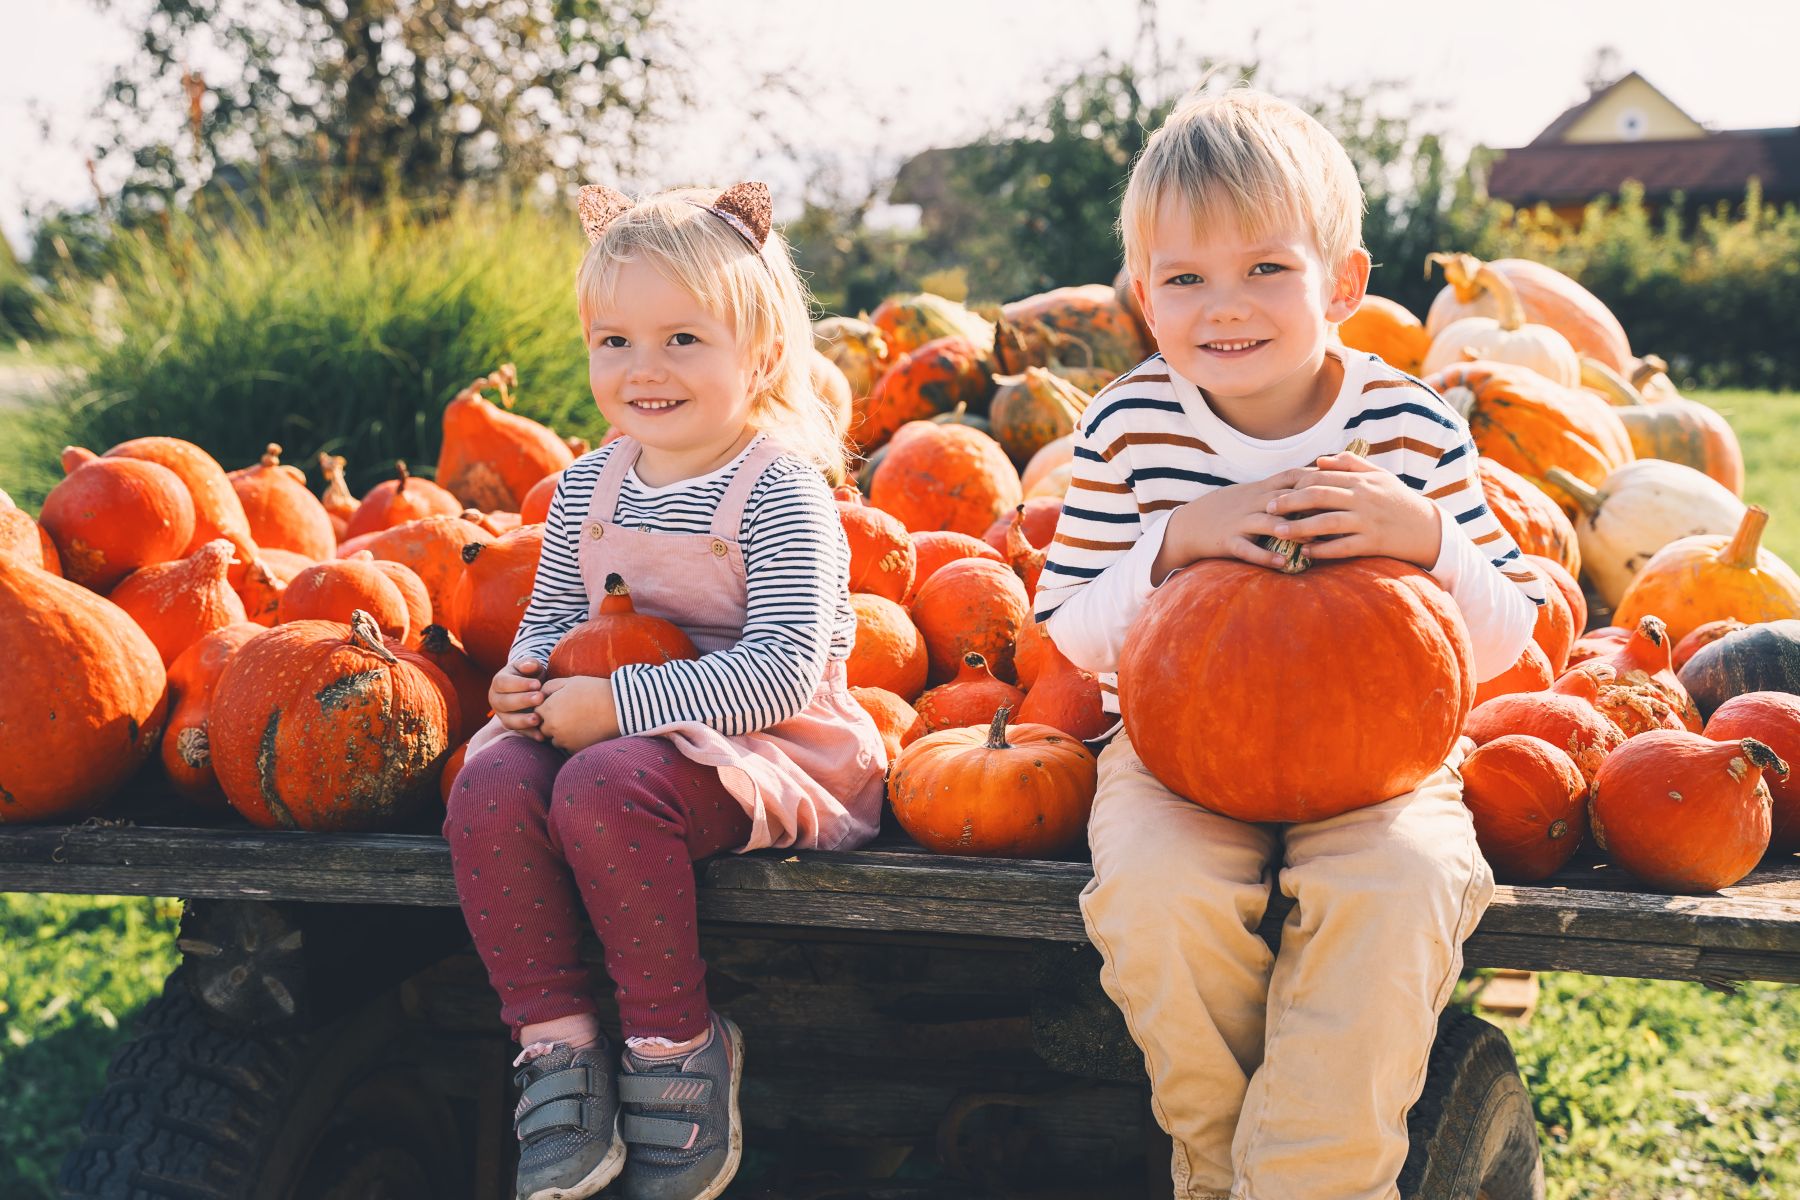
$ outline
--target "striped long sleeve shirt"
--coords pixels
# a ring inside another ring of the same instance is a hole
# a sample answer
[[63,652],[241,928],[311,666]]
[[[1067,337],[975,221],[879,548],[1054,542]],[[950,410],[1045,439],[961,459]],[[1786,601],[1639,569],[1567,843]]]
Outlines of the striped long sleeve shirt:
[[[610,678],[622,734],[628,735],[678,722],[702,723],[729,736],[769,727],[797,714],[810,700],[830,662],[847,658],[855,637],[855,616],[848,597],[849,549],[831,492],[819,472],[801,459],[785,455],[767,467],[749,494],[739,535],[746,571],[746,616],[742,639],[730,648],[687,661],[624,666]],[[579,572],[577,546],[597,481],[615,442],[584,455],[566,468],[551,501],[534,587],[511,651],[512,661],[526,656],[544,662],[561,637],[588,616],[590,599]],[[720,500],[750,449],[716,472],[655,489],[642,483],[632,470],[623,481],[613,520],[655,533],[707,534]]]
[[1456,601],[1471,636],[1478,681],[1502,674],[1523,654],[1535,622],[1535,606],[1547,602],[1541,581],[1521,563],[1519,548],[1486,505],[1478,474],[1476,449],[1465,421],[1427,386],[1363,352],[1333,350],[1344,364],[1344,382],[1330,410],[1310,428],[1284,439],[1259,441],[1239,433],[1213,413],[1198,388],[1154,355],[1097,395],[1083,415],[1076,436],[1073,474],[1035,597],[1035,613],[1062,652],[1078,665],[1100,675],[1105,711],[1118,713],[1115,669],[1128,629],[1155,590],[1150,576],[1170,512],[1212,489],[1265,478],[1335,452],[1359,436],[1372,445],[1367,458],[1435,502],[1443,513],[1440,555],[1430,572]]

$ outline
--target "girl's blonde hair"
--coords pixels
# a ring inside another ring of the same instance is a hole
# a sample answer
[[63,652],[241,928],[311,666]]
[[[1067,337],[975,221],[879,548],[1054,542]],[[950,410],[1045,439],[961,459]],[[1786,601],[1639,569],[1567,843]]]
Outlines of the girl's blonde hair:
[[575,281],[578,312],[585,333],[599,312],[617,308],[618,269],[628,262],[645,261],[691,294],[707,310],[732,325],[739,350],[760,366],[751,402],[750,423],[832,476],[841,474],[845,460],[846,420],[814,386],[811,371],[813,340],[808,297],[781,234],[771,227],[760,253],[724,219],[708,209],[721,194],[714,189],[674,189],[644,199],[611,220],[583,258]]
[[1178,200],[1198,227],[1230,219],[1250,238],[1290,221],[1310,231],[1326,267],[1336,271],[1362,243],[1363,188],[1345,149],[1319,122],[1292,104],[1245,86],[1185,100],[1150,138],[1132,170],[1122,206],[1120,224],[1128,269],[1135,278],[1146,280],[1157,218],[1164,205]]

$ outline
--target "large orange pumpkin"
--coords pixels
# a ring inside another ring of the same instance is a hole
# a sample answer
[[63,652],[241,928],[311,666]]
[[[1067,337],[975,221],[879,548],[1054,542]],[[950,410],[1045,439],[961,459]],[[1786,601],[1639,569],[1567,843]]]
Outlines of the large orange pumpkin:
[[999,679],[1014,679],[1013,655],[1018,632],[1031,618],[1030,604],[1024,586],[1008,565],[979,559],[954,561],[939,570],[920,589],[911,610],[911,618],[925,640],[932,683],[946,682],[956,674],[965,655],[972,651],[983,656]]
[[1707,723],[1703,736],[1716,741],[1734,742],[1751,737],[1770,748],[1790,769],[1788,773],[1770,772],[1763,777],[1772,799],[1770,854],[1787,854],[1800,850],[1800,697],[1789,692],[1750,692],[1732,698],[1717,708]]
[[1471,814],[1480,848],[1500,883],[1527,884],[1547,878],[1565,865],[1585,835],[1589,785],[1567,753],[1534,735],[1508,734],[1479,746],[1462,764],[1463,799]]
[[1552,692],[1533,692],[1504,695],[1484,702],[1472,709],[1463,732],[1480,746],[1507,735],[1528,735],[1551,744],[1569,756],[1591,788],[1607,756],[1627,739],[1623,731],[1593,705],[1598,685],[1583,676],[1585,687],[1572,694]]
[[668,620],[635,611],[628,586],[620,575],[612,572],[604,580],[605,594],[593,615],[563,636],[550,655],[547,677],[564,678],[577,676],[610,677],[621,666],[632,664],[660,665],[672,661],[697,659],[700,655],[688,635]]
[[170,717],[162,739],[160,755],[164,771],[174,788],[188,800],[206,809],[224,810],[227,806],[213,767],[210,745],[209,724],[212,696],[220,675],[238,648],[265,631],[263,626],[249,622],[236,622],[208,632],[184,650],[168,668],[167,677]]
[[352,614],[360,609],[369,613],[385,635],[403,641],[410,631],[410,617],[403,592],[372,560],[351,558],[313,564],[296,574],[282,592],[276,617],[280,625],[301,620],[326,620],[348,625]]
[[882,738],[890,765],[897,760],[902,750],[927,732],[917,712],[906,700],[892,692],[878,687],[853,687],[848,689],[852,697],[873,719]]
[[1567,577],[1556,565],[1539,556],[1521,556],[1521,564],[1535,573],[1544,585],[1547,600],[1537,608],[1532,640],[1543,653],[1548,663],[1552,680],[1566,668],[1569,654],[1577,633],[1574,614],[1571,610],[1567,596],[1551,574],[1555,571]]
[[489,543],[471,542],[463,547],[464,571],[452,594],[449,625],[462,640],[470,657],[484,670],[496,674],[505,664],[529,600],[542,547],[543,525],[523,525]]
[[409,650],[417,650],[421,633],[434,620],[432,599],[419,575],[405,564],[388,560],[375,559],[369,551],[363,551],[356,558],[370,562],[393,584],[401,596],[407,615],[406,632],[397,639]]
[[1581,563],[1578,536],[1570,518],[1549,495],[1509,467],[1484,456],[1478,459],[1478,471],[1485,501],[1499,522],[1524,554],[1544,556],[1560,564],[1570,576],[1579,577]]
[[266,631],[240,648],[228,663],[215,688],[209,726],[214,770],[231,806],[259,827],[314,830],[364,830],[393,827],[418,811],[437,791],[438,775],[450,750],[449,681],[425,660],[384,643],[373,617],[358,611],[348,626],[332,621],[301,620]]
[[[1528,553],[1523,556],[1528,566],[1547,584],[1547,590],[1559,593],[1567,604],[1575,637],[1579,638],[1586,629],[1589,615],[1586,597],[1575,575],[1559,562],[1547,557]],[[1559,673],[1564,667],[1558,666]]]
[[119,607],[85,588],[5,556],[0,556],[0,662],[5,664],[9,685],[0,689],[0,824],[78,817],[100,806],[155,750],[166,717],[164,665],[154,644]]
[[1589,809],[1595,840],[1614,862],[1654,889],[1678,893],[1703,893],[1731,886],[1752,871],[1768,847],[1771,833],[1771,798],[1763,775],[1785,776],[1789,769],[1770,748],[1750,737],[1722,743],[1686,731],[1658,730],[1633,738],[1610,756],[1602,769]]
[[1548,266],[1526,259],[1502,259],[1485,264],[1470,254],[1433,254],[1429,260],[1442,266],[1448,284],[1431,303],[1424,325],[1433,337],[1454,321],[1469,316],[1499,316],[1499,300],[1485,290],[1481,269],[1486,264],[1512,285],[1529,321],[1548,326],[1562,334],[1578,353],[1590,356],[1621,372],[1629,371],[1632,360],[1628,339],[1618,320],[1600,300],[1576,281]]
[[258,549],[281,549],[298,553],[316,562],[333,556],[337,539],[330,515],[319,500],[295,476],[295,469],[280,463],[281,445],[269,442],[258,465],[231,472],[228,478],[241,504],[251,534]]
[[174,437],[150,436],[128,440],[107,451],[105,457],[133,459],[160,464],[177,475],[190,493],[195,513],[194,527],[189,542],[179,554],[190,554],[215,538],[225,538],[233,544],[236,560],[232,573],[234,583],[241,578],[257,549],[242,505],[225,471],[211,455],[195,444]]
[[991,437],[967,426],[913,420],[898,430],[872,479],[870,502],[898,518],[909,531],[950,530],[980,537],[994,521],[1012,510],[1023,498],[1018,475],[1002,448]]
[[48,532],[23,511],[12,507],[0,506],[0,557],[11,556],[20,562],[61,575],[60,561]]
[[556,488],[559,484],[563,474],[563,470],[558,470],[535,483],[519,503],[520,524],[541,524],[547,521]]
[[846,665],[847,681],[852,686],[877,687],[891,692],[910,702],[920,695],[927,683],[929,662],[924,639],[905,608],[886,598],[866,593],[856,593],[850,597],[857,624],[856,638]]
[[[567,466],[574,458],[568,445],[547,427],[510,411],[518,375],[510,362],[460,391],[444,410],[442,443],[436,469],[436,482],[464,505],[486,510],[519,511],[524,497],[541,479]],[[501,400],[497,406],[480,394],[487,387],[495,388]]]
[[1703,623],[1728,618],[1754,623],[1800,617],[1800,575],[1760,543],[1770,514],[1760,505],[1749,505],[1736,532],[1730,535],[1704,534],[1679,538],[1657,550],[1626,587],[1613,620],[1622,625],[1635,624],[1642,616],[1653,613],[1664,620],[1670,638],[1678,642]]
[[51,489],[42,507],[39,520],[53,540],[66,578],[96,591],[106,592],[133,569],[182,557],[191,539],[195,518],[192,496],[178,475],[158,463],[127,457],[97,459],[65,454],[68,474]]
[[987,728],[977,726],[948,729],[925,735],[904,749],[890,771],[889,797],[897,820],[910,836],[928,849],[945,854],[1037,858],[1058,854],[1072,847],[1083,835],[1097,780],[1094,758],[1080,742],[1046,725],[1006,725],[1008,710],[1002,707]]
[[1476,691],[1470,640],[1454,604],[1428,573],[1388,558],[1322,562],[1294,575],[1231,560],[1201,560],[1170,577],[1152,596],[1129,631],[1119,661],[1119,696],[1126,729],[1144,764],[1165,786],[1215,812],[1246,821],[1313,821],[1403,795],[1441,767],[1459,735]]
[[926,530],[911,534],[916,556],[916,566],[912,585],[903,603],[910,604],[927,579],[948,563],[967,558],[976,558],[999,562],[1006,561],[1003,555],[1005,518],[1000,519],[1002,543],[997,547],[981,538],[958,532]]
[[194,642],[220,627],[248,621],[244,604],[229,582],[228,572],[235,551],[231,542],[220,537],[178,561],[149,565],[132,573],[109,594],[109,598],[132,617],[157,646],[166,667]]
[[1420,375],[1425,355],[1431,345],[1431,337],[1417,317],[1398,302],[1371,294],[1365,296],[1357,311],[1338,326],[1338,338],[1347,347],[1375,354],[1391,366],[1411,375]]
[[465,570],[462,553],[468,544],[489,544],[494,538],[480,524],[462,515],[450,516],[439,515],[402,523],[376,534],[365,546],[376,559],[400,563],[412,569],[424,584],[430,599],[434,619],[455,631],[450,612],[456,587]]

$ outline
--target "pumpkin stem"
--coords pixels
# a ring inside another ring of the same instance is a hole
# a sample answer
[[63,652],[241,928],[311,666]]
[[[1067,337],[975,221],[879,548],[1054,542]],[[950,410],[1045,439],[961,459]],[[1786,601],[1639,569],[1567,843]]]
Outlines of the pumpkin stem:
[[987,662],[984,656],[978,652],[970,651],[964,654],[962,660],[964,669],[959,673],[964,676],[974,675],[978,673],[992,678]]
[[1584,355],[1580,357],[1580,385],[1586,389],[1601,394],[1611,406],[1621,407],[1642,406],[1645,402],[1641,395],[1621,376],[1606,364]]
[[485,547],[486,543],[478,542],[471,542],[464,545],[460,553],[464,564],[472,564]]
[[84,448],[76,446],[67,446],[61,452],[60,463],[66,475],[73,473],[79,467],[93,461],[99,456]]
[[[1286,539],[1265,536],[1257,539],[1264,547],[1285,556],[1285,561],[1279,569],[1285,574],[1298,574],[1304,572],[1311,564],[1303,544]],[[1361,457],[1367,456],[1371,448],[1370,443],[1360,437],[1355,437],[1342,452]]]
[[430,653],[441,654],[453,648],[450,632],[445,626],[434,622],[426,626],[420,633],[420,648]]
[[410,476],[409,470],[404,460],[396,460],[396,467],[399,483],[394,494],[397,496],[403,493]]
[[590,451],[591,446],[587,439],[571,435],[563,439],[565,445],[574,457],[580,457]]
[[1494,297],[1499,308],[1498,322],[1501,329],[1508,332],[1516,331],[1526,323],[1523,305],[1516,290],[1508,280],[1490,265],[1484,264],[1478,273],[1475,282],[1478,290],[1486,290]]
[[1653,615],[1647,615],[1640,620],[1635,633],[1639,636],[1649,641],[1653,646],[1660,647],[1664,646],[1667,635],[1666,626],[1662,619]]
[[1762,505],[1748,505],[1739,526],[1730,541],[1719,554],[1719,561],[1725,566],[1742,570],[1751,570],[1757,567],[1760,554],[1760,541],[1769,519],[1769,512]]
[[273,468],[280,465],[280,456],[283,448],[278,444],[273,442],[266,444],[264,453],[260,461],[260,465],[265,468]]
[[1601,491],[1559,466],[1551,466],[1546,472],[1546,480],[1569,493],[1577,505],[1590,519],[1597,516],[1607,497]]
[[1740,739],[1740,747],[1753,764],[1765,772],[1774,771],[1780,779],[1786,779],[1790,773],[1788,764],[1769,746],[1753,738]]
[[503,365],[484,380],[498,389],[501,407],[509,411],[513,404],[513,395],[509,387],[516,383],[516,370],[513,363]]
[[1003,705],[996,710],[985,746],[991,750],[1009,749],[1010,745],[1006,739],[1006,722],[1012,710],[1009,705]]
[[1631,374],[1630,381],[1633,386],[1641,390],[1644,385],[1658,376],[1667,376],[1669,372],[1668,363],[1658,355],[1648,354],[1641,357]]
[[1430,278],[1434,264],[1442,267],[1447,284],[1452,288],[1458,301],[1464,303],[1472,301],[1480,291],[1475,282],[1484,264],[1472,254],[1439,252],[1427,255],[1424,272],[1426,279]]
[[604,591],[611,596],[628,596],[631,592],[619,573],[609,573],[604,579]]
[[374,618],[366,610],[358,609],[353,611],[351,622],[351,640],[376,654],[386,662],[393,664],[398,662],[397,657],[383,645],[381,632]]

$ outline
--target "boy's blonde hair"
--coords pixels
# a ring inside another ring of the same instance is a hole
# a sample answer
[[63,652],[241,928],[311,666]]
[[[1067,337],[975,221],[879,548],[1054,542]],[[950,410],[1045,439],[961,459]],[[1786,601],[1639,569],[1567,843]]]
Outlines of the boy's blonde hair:
[[1243,86],[1221,93],[1185,99],[1149,140],[1132,169],[1122,206],[1120,224],[1129,273],[1146,283],[1155,221],[1164,205],[1179,199],[1197,227],[1230,218],[1246,236],[1254,238],[1290,220],[1311,231],[1324,264],[1335,272],[1362,243],[1361,227],[1365,201],[1359,178],[1344,148],[1318,121],[1290,103]]
[[667,191],[640,201],[610,221],[583,258],[575,281],[578,310],[584,334],[599,312],[618,307],[618,269],[627,262],[645,261],[691,294],[703,307],[732,326],[740,350],[760,367],[750,410],[750,422],[829,474],[841,473],[845,459],[845,421],[812,384],[810,357],[813,345],[808,296],[779,232],[771,228],[759,254],[737,230],[709,208],[721,194],[715,190],[685,188]]

